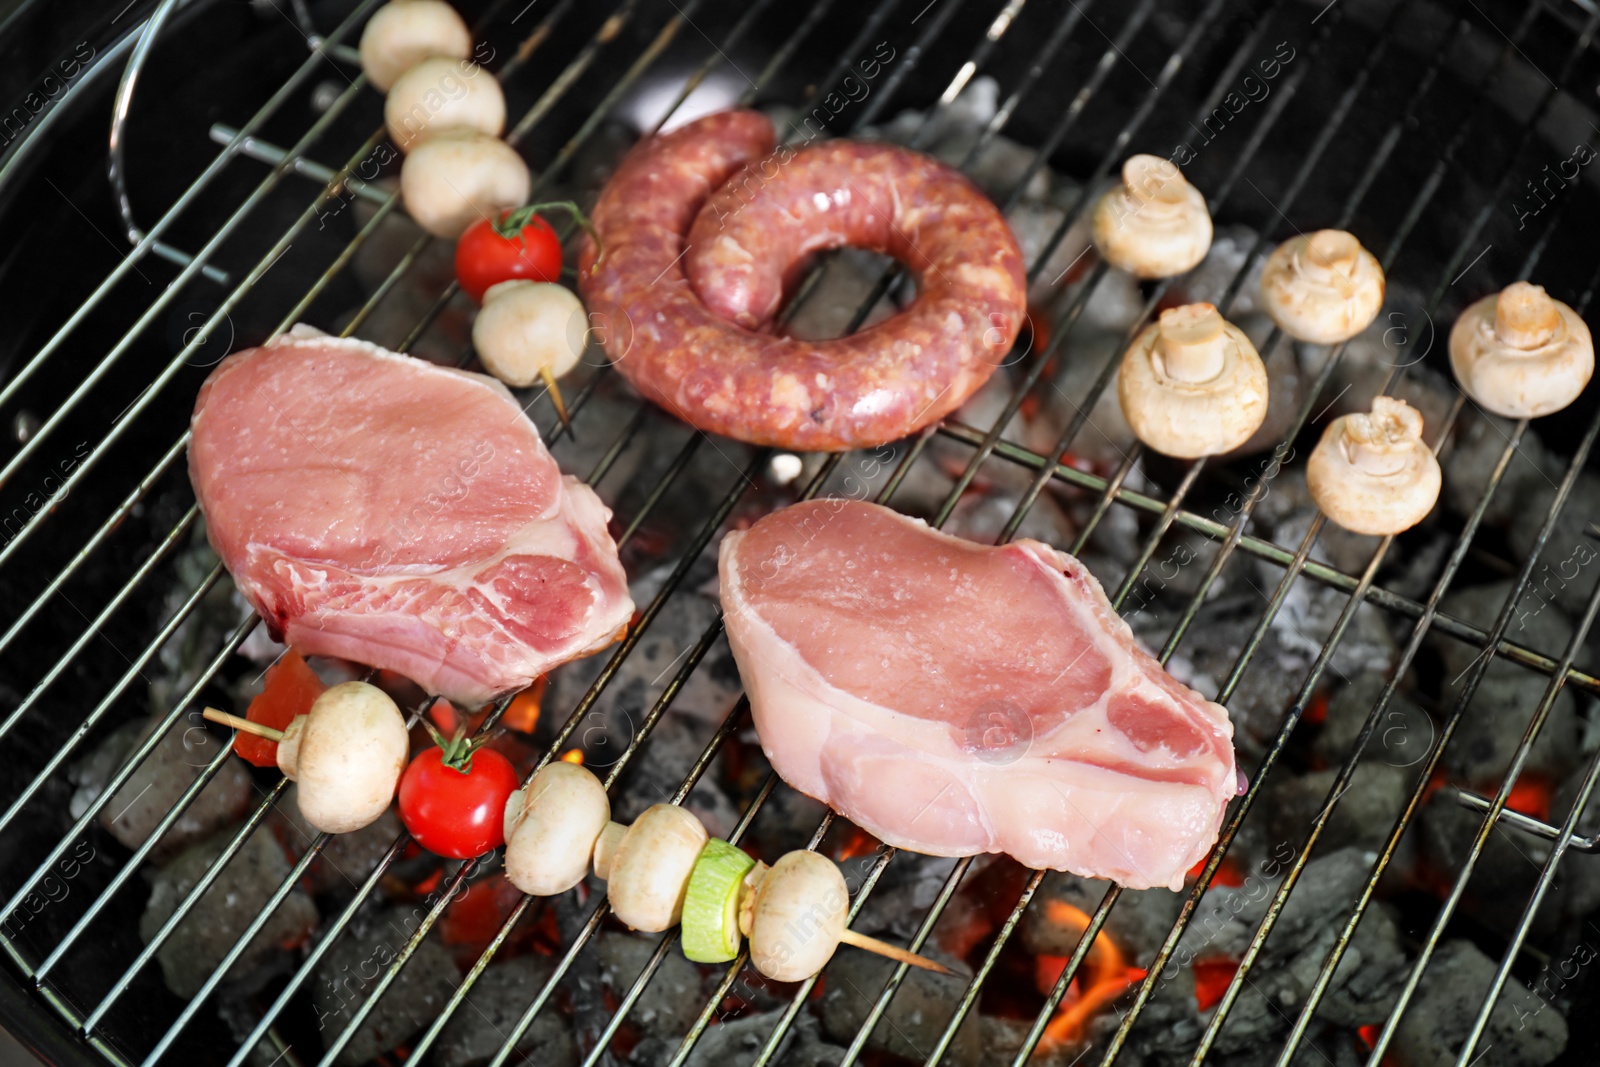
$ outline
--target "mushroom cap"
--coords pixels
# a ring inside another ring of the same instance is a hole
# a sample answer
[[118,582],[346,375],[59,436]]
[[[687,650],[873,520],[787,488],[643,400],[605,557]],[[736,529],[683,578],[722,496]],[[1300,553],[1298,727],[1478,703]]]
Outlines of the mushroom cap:
[[468,58],[472,52],[472,37],[466,23],[450,4],[437,0],[392,0],[376,11],[366,24],[359,42],[360,63],[371,84],[380,91],[388,91],[399,76],[423,60],[433,57]]
[[799,850],[783,855],[756,885],[749,934],[751,961],[760,973],[777,981],[799,981],[819,973],[835,952],[845,929],[850,897],[847,884],[836,863],[813,851]]
[[657,804],[643,812],[617,846],[608,871],[608,897],[615,915],[632,929],[648,932],[664,931],[679,922],[690,874],[709,836],[699,819],[679,805]]
[[1421,414],[1401,400],[1385,396],[1374,397],[1372,413],[1354,413],[1335,419],[1326,429],[1308,461],[1307,485],[1318,507],[1335,523],[1356,533],[1374,535],[1397,534],[1417,524],[1432,510],[1441,488],[1441,471],[1437,458],[1421,438],[1423,423]]
[[495,77],[473,62],[435,55],[416,63],[397,77],[385,100],[384,118],[389,137],[403,151],[409,152],[426,141],[447,131],[466,128],[498,137],[504,127],[506,110],[503,92]]
[[473,342],[483,366],[498,379],[514,387],[527,387],[539,379],[541,369],[548,366],[556,377],[562,377],[579,362],[588,323],[583,305],[574,292],[559,284],[518,279],[501,282],[488,289],[472,330]]
[[573,888],[586,877],[597,838],[608,824],[610,812],[608,795],[599,779],[584,767],[556,760],[543,768],[508,800],[504,816],[506,877],[520,890],[534,896],[552,896]]
[[1157,155],[1134,155],[1124,163],[1121,182],[1107,190],[1095,204],[1091,219],[1094,244],[1107,263],[1141,278],[1160,278],[1184,273],[1200,263],[1210,248],[1213,230],[1204,196],[1184,178],[1175,164]]
[[435,136],[421,144],[403,161],[400,178],[402,198],[408,212],[423,229],[438,237],[454,239],[475,221],[527,201],[532,185],[529,169],[516,150],[498,138],[475,130],[458,130]]
[[1319,344],[1336,344],[1357,335],[1371,323],[1382,307],[1385,291],[1385,276],[1376,258],[1350,233],[1338,230],[1323,230],[1294,236],[1280,244],[1268,258],[1261,277],[1261,292],[1266,311],[1290,337]]
[[1118,394],[1125,417],[1139,439],[1158,452],[1180,458],[1194,458],[1226,452],[1246,442],[1264,420],[1268,409],[1268,379],[1261,359],[1245,333],[1223,319],[1209,303],[1164,310],[1159,320],[1141,332],[1125,353],[1118,374]]
[[405,721],[395,702],[385,692],[365,682],[353,681],[334,686],[317,697],[307,715],[297,721],[296,739],[287,758],[280,753],[280,765],[288,761],[298,784],[298,804],[303,818],[321,831],[341,834],[368,826],[388,808],[409,752],[409,737]]
[[1507,418],[1532,418],[1564,409],[1581,394],[1594,372],[1594,351],[1590,330],[1573,308],[1548,296],[1541,286],[1518,282],[1467,307],[1451,329],[1449,344],[1451,366],[1462,390],[1484,409]]

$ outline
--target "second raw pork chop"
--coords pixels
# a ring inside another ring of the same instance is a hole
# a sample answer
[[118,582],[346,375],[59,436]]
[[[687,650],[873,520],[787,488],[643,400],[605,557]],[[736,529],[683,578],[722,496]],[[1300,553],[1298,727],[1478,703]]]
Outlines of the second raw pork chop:
[[562,474],[517,402],[498,381],[298,328],[270,344],[229,356],[206,380],[193,413],[190,473],[212,542],[240,589],[278,637],[303,653],[334,656],[397,671],[434,693],[470,707],[506,690],[523,687],[552,667],[615,641],[634,609],[607,525],[610,513],[588,486]]
[[879,506],[834,498],[795,504],[725,538],[720,549],[721,594],[729,639],[745,683],[763,748],[780,776],[892,845],[938,856],[1006,852],[1024,864],[1115,880],[1128,888],[1181,887],[1186,872],[1207,854],[1237,783],[1227,711],[1177,682],[1136,643],[1095,580],[1074,558],[1028,539],[994,549],[956,538]]

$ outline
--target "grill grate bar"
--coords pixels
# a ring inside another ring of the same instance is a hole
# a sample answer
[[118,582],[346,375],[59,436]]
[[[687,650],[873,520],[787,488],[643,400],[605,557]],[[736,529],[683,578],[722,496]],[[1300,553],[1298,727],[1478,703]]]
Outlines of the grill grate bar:
[[[1492,1010],[1509,976],[1512,965],[1520,953],[1537,912],[1553,880],[1558,864],[1569,847],[1578,847],[1579,839],[1575,835],[1576,827],[1600,778],[1600,754],[1592,758],[1572,807],[1540,872],[1534,891],[1519,917],[1518,922],[1461,1050],[1458,1067],[1468,1067],[1470,1056],[1481,1039]],[[1600,601],[1600,584],[1596,585],[1578,630],[1578,634],[1586,634],[1592,627]],[[1498,804],[1488,805],[1491,813],[1488,822],[1492,827],[1498,816],[1518,814],[1505,807],[1505,797],[1497,797]],[[1559,675],[1551,680],[1544,702],[1543,713],[1547,713],[1555,691],[1559,688]],[[1519,750],[1519,757],[1525,754],[1538,728],[1530,722],[1529,732]],[[1575,652],[1577,645],[1576,639],[1570,651]]]
[[[192,506],[135,572],[134,578],[113,597],[89,624],[61,656],[50,670],[29,692],[0,725],[0,739],[4,738],[50,687],[68,668],[85,647],[97,637],[105,624],[127,600],[135,585],[163,562],[180,543],[199,515],[197,506]],[[70,753],[73,741],[60,749],[40,774],[0,818],[1,833],[46,779]]]
[[[98,1018],[109,1005],[111,1001],[108,999],[102,1003],[99,1010],[95,1014],[94,1021],[98,1021]],[[119,988],[115,991],[119,993],[121,988],[125,988],[126,980],[131,979],[133,973],[132,969],[124,975],[124,982],[119,984]],[[221,862],[213,865],[212,870],[208,874],[208,882],[211,877],[214,877],[215,872],[220,872],[221,866]],[[193,893],[189,899],[189,903],[192,903],[198,896],[201,891],[203,891],[204,886],[201,886]],[[174,447],[174,451],[182,446],[187,441],[187,433]],[[7,950],[11,952],[15,957],[16,953],[15,950],[8,942],[6,945]],[[134,762],[135,763],[140,759],[142,759],[142,754],[138,753],[135,753]],[[117,784],[120,784],[120,779],[119,782],[114,782],[110,788],[110,792],[114,792]],[[148,948],[152,953],[159,945],[157,944],[153,944]],[[263,814],[265,810],[265,805],[260,809],[258,809],[257,815]],[[19,963],[26,969],[26,964],[19,959]],[[132,763],[130,766],[124,768],[124,772],[128,771],[131,767]],[[175,920],[182,917],[182,912],[179,915],[175,916]],[[95,813],[91,812],[85,818],[91,817]],[[230,647],[226,652],[230,655],[232,650]],[[215,580],[216,574],[214,572],[212,580]],[[148,959],[147,955],[141,959]],[[92,1028],[92,1022],[88,1028]],[[208,672],[207,679],[210,676]],[[25,891],[27,887],[25,885],[24,890]],[[241,636],[238,640],[242,640]],[[180,708],[184,705],[180,704]],[[48,860],[46,866],[48,868]],[[169,1037],[172,1036],[169,1032]],[[213,671],[214,673],[215,668],[214,666]],[[186,911],[187,907],[183,910]],[[354,161],[352,161],[353,166]],[[240,839],[242,842],[242,837]]]
[[[1104,494],[1110,489],[1111,500],[1149,514],[1159,514],[1164,508],[1163,500],[1138,491],[1122,488],[1115,478],[1109,479],[1056,462],[1023,446],[1002,440],[996,445],[995,454],[1017,465],[1053,467],[1052,479]],[[1557,661],[1534,649],[1503,639],[1496,649],[1509,660],[1545,674],[1552,674],[1558,667]],[[1366,592],[1367,600],[1389,611],[1414,618],[1421,615],[1424,605],[1396,592],[1373,585]],[[1314,560],[1303,564],[1304,575],[1331,587],[1353,592],[1358,587],[1358,577]],[[1441,632],[1481,647],[1488,639],[1488,631],[1448,614],[1438,613],[1434,626]],[[1246,554],[1283,566],[1289,565],[1296,554],[1276,544],[1247,534],[1238,545]],[[1230,527],[1197,513],[1180,509],[1174,523],[1215,541],[1227,538]],[[940,434],[975,446],[983,440],[984,432],[951,419],[936,428]],[[1574,667],[1568,674],[1569,683],[1592,693],[1600,693],[1600,678]]]
[[[1381,693],[1330,790],[1327,801],[1313,821],[1305,843],[1277,891],[1233,979],[1214,1013],[1193,1061],[1196,1066],[1204,1058],[1221,1029],[1263,944],[1309,859],[1323,828],[1331,817],[1398,682],[1422,644],[1433,616],[1430,609],[1418,620],[1394,674]],[[1469,522],[1457,539],[1457,544],[1428,601],[1431,609],[1443,597],[1470,547],[1477,526],[1526,429],[1526,419],[1513,432]],[[1304,708],[1319,677],[1325,656],[1321,656],[1296,700],[1295,709]],[[1480,230],[1473,226],[1463,236],[1457,252],[1443,274],[1448,279]],[[1486,201],[1493,204],[1509,183],[1512,167],[1523,145],[1510,152],[1500,186]],[[1375,572],[1393,539],[1389,537],[1380,544],[1368,569],[1369,576]],[[1327,983],[1320,982],[1302,1015],[1308,1022]],[[1467,400],[1463,394],[1453,406],[1440,434],[1445,434]],[[1374,884],[1386,868],[1389,856],[1386,852],[1371,874]],[[1520,583],[1511,592],[1506,610],[1512,610],[1524,587]],[[1341,626],[1354,611],[1355,597],[1340,618]],[[1547,223],[1546,235],[1552,230],[1559,216],[1559,212]],[[1417,791],[1426,789],[1427,776],[1419,779]],[[1529,273],[1537,260],[1535,255],[1524,267]],[[1546,519],[1553,526],[1559,506]],[[1541,252],[1546,242],[1542,238],[1534,247]],[[1559,669],[1554,681],[1558,689],[1562,681]],[[1283,1052],[1285,1059],[1292,1054],[1292,1045]],[[1436,302],[1427,309],[1428,315],[1438,308]],[[1303,1036],[1303,1026],[1297,1029],[1296,1040]],[[1448,734],[1438,747],[1441,754]],[[1298,721],[1297,709],[1290,716]],[[1531,577],[1532,561],[1526,573]],[[1365,908],[1357,911],[1357,921]],[[1571,657],[1564,660],[1570,667]]]
[[[262,203],[287,173],[286,167],[273,168],[235,213],[222,224],[173,283],[169,284],[43,423],[27,442],[0,467],[0,482],[7,481],[68,416],[117,361],[131,349],[136,338],[147,329],[255,207]],[[156,393],[181,371],[219,323],[289,247],[291,238],[310,221],[311,210],[287,231],[205,323],[194,332],[194,336],[112,424],[104,437],[63,481],[62,493],[67,493],[99,461],[118,438],[151,403]],[[365,85],[364,77],[357,77],[289,152],[296,155],[330,127]],[[47,509],[33,515],[0,551],[2,567],[54,511]],[[332,194],[324,191],[323,202]]]
[[[1498,814],[1499,821],[1534,836],[1560,843],[1563,850],[1569,849],[1581,852],[1593,852],[1600,848],[1600,834],[1584,837],[1552,825],[1544,820],[1530,816],[1510,808],[1505,808]],[[1483,812],[1491,811],[1492,799],[1462,787],[1450,786],[1450,791],[1456,800],[1464,806]]]
[[[29,361],[0,390],[0,406],[12,399],[20,386],[33,375],[114,288],[151,250],[160,236],[199,195],[238,153],[242,139],[260,129],[327,59],[325,50],[341,41],[380,0],[365,0],[309,54],[285,82],[240,129],[239,133],[211,162],[133,248]],[[199,268],[192,263],[193,270],[186,268],[169,287],[175,293]],[[204,254],[195,260],[203,266]]]

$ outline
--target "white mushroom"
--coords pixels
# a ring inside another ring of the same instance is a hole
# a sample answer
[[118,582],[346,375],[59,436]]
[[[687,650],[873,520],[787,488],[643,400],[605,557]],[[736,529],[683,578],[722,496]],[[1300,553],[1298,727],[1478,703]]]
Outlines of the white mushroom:
[[616,849],[629,830],[629,826],[615,821],[610,821],[601,832],[593,847],[593,870],[596,876],[603,881],[608,880],[611,866],[616,854]]
[[384,109],[384,119],[391,140],[403,151],[409,152],[428,140],[451,130],[471,129],[497,138],[504,127],[506,110],[502,89],[493,75],[469,61],[436,56],[417,62],[397,78],[388,93]]
[[647,932],[660,932],[676,924],[680,919],[685,893],[696,860],[709,838],[706,829],[693,814],[676,805],[657,804],[643,812],[617,846],[608,869],[608,897],[615,915],[631,928]]
[[1562,410],[1578,397],[1593,374],[1594,346],[1587,325],[1571,307],[1548,296],[1542,287],[1520,281],[1469,306],[1457,320],[1450,334],[1450,361],[1460,387],[1485,410],[1510,418],[1531,418]]
[[1357,533],[1373,535],[1396,534],[1417,524],[1433,509],[1441,487],[1441,468],[1431,449],[1422,441],[1423,417],[1402,400],[1380,395],[1374,398],[1371,414],[1355,413],[1336,418],[1326,429],[1307,463],[1307,487],[1319,507],[1335,523]]
[[388,808],[409,752],[409,738],[404,719],[394,701],[385,692],[365,682],[353,681],[334,686],[315,699],[308,714],[296,717],[284,732],[277,749],[277,765],[286,776],[299,783],[298,804],[304,820],[326,833],[344,833],[366,827]]
[[1144,279],[1178,275],[1196,266],[1205,257],[1212,239],[1212,224],[1203,195],[1184,178],[1175,163],[1155,155],[1134,155],[1124,163],[1121,183],[1107,191],[1097,202],[1092,213],[1093,240],[1102,257],[1112,265]]
[[1266,311],[1289,336],[1304,341],[1327,345],[1340,343],[1360,333],[1376,316],[1384,301],[1385,277],[1377,260],[1352,234],[1339,230],[1323,230],[1285,240],[1269,257],[1262,272],[1261,291]]
[[506,846],[505,867],[507,877],[520,891],[540,897],[562,893],[580,883],[588,872],[596,841],[608,824],[610,812],[607,793],[597,777],[583,766],[557,761],[545,766],[507,801],[504,817]]
[[472,52],[472,38],[466,23],[450,4],[437,0],[393,0],[375,12],[365,27],[359,45],[361,66],[369,81],[380,91],[388,91],[400,75],[425,59],[433,57],[446,57],[459,60],[468,58]]
[[481,363],[493,376],[514,387],[527,387],[544,376],[547,381],[567,374],[577,363],[582,352],[587,321],[580,298],[560,284],[511,279],[493,286],[485,292],[484,304],[473,325],[472,338]]
[[1125,418],[1139,438],[1154,450],[1182,459],[1227,452],[1245,442],[1263,422],[1268,408],[1268,379],[1259,355],[1244,333],[1224,320],[1213,305],[1202,303],[1168,309],[1136,338],[1125,354],[1119,370],[1118,393]]
[[753,886],[753,902],[741,909],[741,924],[750,942],[750,960],[761,974],[778,981],[799,981],[818,973],[832,956],[844,936],[850,896],[844,877],[835,863],[816,852],[800,850],[783,855]]
[[405,158],[400,177],[402,198],[408,212],[423,229],[436,236],[454,239],[474,222],[526,201],[531,188],[531,174],[519,154],[502,140],[479,131],[459,130],[431,138]]

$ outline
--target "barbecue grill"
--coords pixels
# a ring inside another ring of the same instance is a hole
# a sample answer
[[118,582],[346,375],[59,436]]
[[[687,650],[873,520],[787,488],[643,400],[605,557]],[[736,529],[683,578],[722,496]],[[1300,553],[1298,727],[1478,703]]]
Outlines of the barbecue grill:
[[[1600,280],[1592,239],[1600,201],[1575,148],[1597,149],[1593,4],[1436,2],[925,0],[880,5],[548,0],[466,8],[509,97],[512,140],[535,167],[537,199],[587,195],[635,136],[731,104],[773,106],[837,135],[885,130],[926,149],[986,84],[998,94],[958,155],[1009,210],[1042,173],[1058,176],[1057,212],[1035,243],[1030,282],[1055,293],[981,404],[885,451],[793,458],[692,432],[634,398],[595,347],[569,382],[570,435],[541,390],[525,397],[556,457],[608,499],[641,610],[621,644],[553,675],[544,694],[538,763],[579,753],[615,792],[671,766],[661,799],[694,804],[714,778],[734,809],[726,836],[738,843],[794,798],[772,773],[737,774],[730,756],[758,766],[745,702],[728,698],[685,756],[675,704],[727,657],[717,614],[693,611],[721,531],[799,497],[847,493],[906,508],[912,487],[943,478],[924,517],[942,526],[995,483],[1015,487],[974,532],[1004,542],[1052,498],[1082,509],[1072,542],[1165,664],[1184,665],[1220,593],[1248,594],[1248,620],[1206,693],[1229,706],[1246,689],[1270,693],[1274,718],[1241,762],[1249,781],[1148,952],[1072,1044],[1053,1031],[1139,894],[1099,885],[1054,973],[1036,987],[1013,967],[1030,914],[1051,899],[1051,877],[978,858],[937,864],[904,928],[910,949],[931,950],[982,886],[989,919],[962,959],[963,978],[930,998],[898,964],[864,988],[824,978],[772,988],[739,961],[699,976],[693,1010],[638,1017],[677,949],[669,931],[601,998],[594,955],[613,927],[602,896],[575,890],[557,906],[508,897],[421,1024],[372,1048],[387,1063],[436,1056],[453,1026],[492,1030],[490,1062],[520,1061],[539,1027],[574,1029],[582,1062],[794,1062],[828,1047],[835,1062],[961,1062],[981,1014],[984,1062],[1395,1063],[1415,1054],[1414,1017],[1463,939],[1492,962],[1457,1031],[1427,1062],[1590,1062],[1596,992],[1571,924],[1549,922],[1550,897],[1600,843],[1584,814],[1600,770],[1589,745],[1547,810],[1528,812],[1517,791],[1547,723],[1600,693],[1589,643],[1600,587],[1580,566],[1555,633],[1526,626],[1527,597],[1587,534],[1587,468],[1600,423],[1592,393],[1535,428],[1490,422],[1452,390],[1427,436],[1446,459],[1470,418],[1493,430],[1481,489],[1423,534],[1362,542],[1360,556],[1326,554],[1320,515],[1288,541],[1261,516],[1334,406],[1353,343],[1317,352],[1276,438],[1254,456],[1178,464],[1128,446],[1106,466],[1079,460],[1116,361],[1079,343],[1109,272],[1090,257],[1054,268],[1099,183],[1133,150],[1172,155],[1241,239],[1214,299],[1227,312],[1277,239],[1325,225],[1353,229],[1391,275],[1382,384],[1395,392],[1444,365],[1442,330],[1469,301],[1526,276],[1584,312]],[[450,960],[432,948],[456,901],[495,879],[493,860],[449,865],[430,882],[403,832],[381,843],[364,874],[323,899],[317,930],[240,979],[255,936],[297,901],[334,840],[318,836],[275,872],[194,989],[175,995],[156,961],[205,896],[270,833],[289,783],[266,776],[160,916],[139,918],[172,834],[233,758],[197,714],[261,673],[246,657],[255,628],[202,548],[182,462],[193,391],[221,355],[302,322],[468,365],[457,286],[429,265],[440,243],[403,229],[376,93],[362,79],[351,45],[376,3],[137,3],[71,11],[22,2],[0,36],[10,60],[0,205],[6,228],[0,572],[9,611],[0,638],[0,857],[0,1020],[49,1062],[345,1063],[409,975]],[[1164,978],[1190,966],[1186,939],[1237,885],[1229,857],[1262,845],[1281,784],[1303,773],[1344,644],[1371,611],[1396,635],[1394,661],[1366,697],[1269,877],[1209,1005],[1174,1023]],[[1468,651],[1408,752],[1399,806],[1371,834],[1347,896],[1328,900],[1300,994],[1269,998],[1256,987],[1350,791],[1412,690],[1438,686],[1442,645]],[[124,847],[101,830],[101,813],[176,730],[195,769],[142,844]],[[1379,908],[1398,914],[1404,953],[1372,1022],[1341,1031],[1325,1007]],[[380,898],[403,901],[413,916],[341,1011],[327,1020],[312,995]],[[852,920],[916,858],[865,845],[830,812],[809,826],[809,847],[856,854]],[[1565,1048],[1537,1058],[1496,1029],[1511,994],[1537,986],[1565,1019]],[[1434,870],[1435,892],[1389,891],[1431,804],[1454,813],[1453,861]],[[1455,774],[1451,744],[1488,714],[1515,717],[1513,743],[1489,780]],[[1293,674],[1265,651],[1303,596],[1337,597]],[[538,926],[540,966],[493,1018],[472,993]],[[1468,911],[1507,840],[1530,864],[1492,923]],[[1523,500],[1520,537],[1491,531],[1501,488],[1531,471],[1546,485]],[[153,712],[156,730],[133,737],[85,791],[83,762],[112,732]],[[849,1030],[807,1044],[821,992],[855,999]],[[1444,603],[1456,588],[1490,581],[1508,589],[1478,618]],[[1524,672],[1515,706],[1486,708],[1478,692],[1507,663]],[[900,1001],[914,994],[933,1025],[885,1046]],[[1010,429],[1038,404],[1069,412],[1043,442]],[[650,688],[621,685],[670,626],[670,647]],[[899,291],[894,271],[880,268],[850,327]],[[1176,278],[1138,291],[1140,323],[1190,282]],[[1273,1037],[1243,1050],[1228,1035],[1253,1010]],[[1295,349],[1274,331],[1260,347],[1270,371]],[[1166,571],[1173,545],[1198,545],[1179,584]],[[1126,550],[1119,561],[1094,549],[1114,523]],[[1062,386],[1068,367],[1092,365],[1077,392]],[[786,314],[824,290],[814,273]],[[748,1043],[715,1045],[717,1033],[738,1024]],[[478,727],[501,724],[509,696]]]

